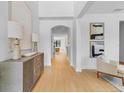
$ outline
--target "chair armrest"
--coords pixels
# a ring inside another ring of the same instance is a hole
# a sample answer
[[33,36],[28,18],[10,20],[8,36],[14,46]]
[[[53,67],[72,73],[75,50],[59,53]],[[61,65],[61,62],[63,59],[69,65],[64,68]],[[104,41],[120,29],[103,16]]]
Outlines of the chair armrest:
[[117,75],[117,66],[115,65],[113,65],[109,63],[105,62],[106,61],[99,58],[97,60],[97,71],[99,71],[105,73]]

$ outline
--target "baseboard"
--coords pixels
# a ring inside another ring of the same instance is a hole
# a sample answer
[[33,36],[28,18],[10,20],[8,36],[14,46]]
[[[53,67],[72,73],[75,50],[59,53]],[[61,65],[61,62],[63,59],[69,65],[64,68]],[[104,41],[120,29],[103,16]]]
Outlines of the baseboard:
[[74,67],[74,64],[72,63],[70,63],[70,66]]
[[51,66],[51,64],[44,64],[44,66]]
[[83,70],[80,68],[76,68],[76,72],[81,72]]
[[92,69],[96,69],[96,67],[82,67],[82,71],[84,69],[90,69],[88,70]]

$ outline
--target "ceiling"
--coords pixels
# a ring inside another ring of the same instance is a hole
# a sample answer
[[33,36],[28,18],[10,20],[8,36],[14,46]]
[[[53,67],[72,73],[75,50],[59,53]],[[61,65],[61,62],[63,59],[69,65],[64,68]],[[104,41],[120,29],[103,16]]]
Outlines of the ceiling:
[[[81,7],[83,7],[83,9],[84,10],[80,12],[85,12],[87,14],[96,14],[111,13],[124,13],[124,1],[87,1],[92,4],[88,4],[87,2],[81,2],[77,1],[79,2],[69,1],[51,1],[53,2],[47,1],[42,1],[44,2],[39,2],[39,17],[42,18],[63,18],[67,17],[69,18],[74,16],[74,11],[77,12],[78,12],[78,10],[82,9]],[[77,4],[77,6],[73,6],[76,4]],[[77,8],[76,9],[76,10],[73,9]],[[84,5],[84,7],[82,6]],[[77,13],[79,14],[81,13]]]
[[39,4],[39,17],[73,17],[73,1],[40,1]]
[[91,6],[90,5],[88,11],[87,9],[87,14],[95,14],[108,13],[124,13],[124,1],[98,1],[94,2]]

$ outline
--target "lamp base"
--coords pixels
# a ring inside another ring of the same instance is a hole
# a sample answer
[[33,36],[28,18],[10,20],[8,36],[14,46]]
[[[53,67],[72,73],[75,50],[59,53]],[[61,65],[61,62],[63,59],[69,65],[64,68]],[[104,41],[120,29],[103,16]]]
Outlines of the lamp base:
[[33,49],[32,47],[33,52],[37,52],[38,50],[37,42],[33,42]]
[[13,54],[13,59],[17,59],[21,58],[21,54],[20,45],[20,41],[17,39],[15,40],[14,41]]

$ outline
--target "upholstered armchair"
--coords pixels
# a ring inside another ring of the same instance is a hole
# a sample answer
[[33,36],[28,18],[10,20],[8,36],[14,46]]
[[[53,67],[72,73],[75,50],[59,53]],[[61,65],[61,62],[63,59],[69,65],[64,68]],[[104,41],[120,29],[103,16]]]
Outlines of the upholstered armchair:
[[120,65],[119,62],[113,61],[109,60],[111,61],[108,61],[101,57],[98,57],[97,60],[97,78],[99,78],[100,74],[105,74],[110,75],[114,77],[121,78],[122,79],[122,83],[124,86],[124,65]]

